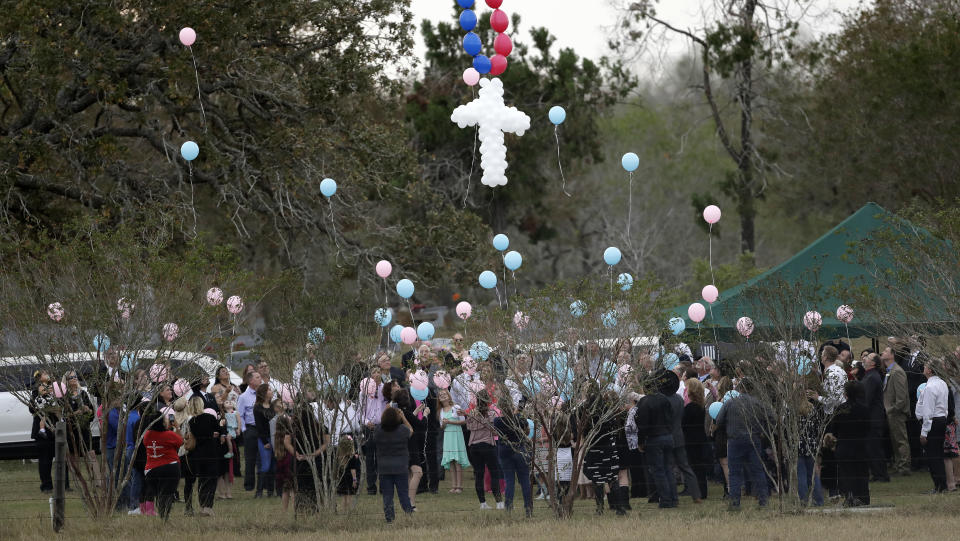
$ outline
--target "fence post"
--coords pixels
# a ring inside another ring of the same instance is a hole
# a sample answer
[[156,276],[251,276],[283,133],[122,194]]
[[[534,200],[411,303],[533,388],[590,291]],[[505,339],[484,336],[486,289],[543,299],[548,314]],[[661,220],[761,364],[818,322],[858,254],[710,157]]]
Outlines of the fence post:
[[65,520],[66,467],[67,453],[66,425],[63,420],[56,422],[55,431],[54,487],[54,493],[52,511],[53,530],[59,533],[63,528]]

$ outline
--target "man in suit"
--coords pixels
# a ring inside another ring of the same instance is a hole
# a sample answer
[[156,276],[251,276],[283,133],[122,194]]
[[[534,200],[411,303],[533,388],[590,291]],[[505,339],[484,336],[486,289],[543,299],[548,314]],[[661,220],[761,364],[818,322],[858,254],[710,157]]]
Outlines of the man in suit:
[[925,465],[922,458],[922,451],[923,447],[920,441],[921,434],[921,423],[915,416],[918,397],[918,387],[927,380],[924,374],[924,365],[928,358],[924,351],[925,345],[925,338],[920,335],[913,335],[906,341],[897,342],[903,351],[900,355],[903,359],[902,366],[906,374],[908,390],[908,395],[910,402],[910,415],[907,422],[907,430],[912,459],[911,466],[914,470],[924,469]]
[[886,414],[893,453],[893,467],[895,472],[901,475],[909,475],[911,455],[907,433],[906,424],[911,412],[906,373],[897,361],[892,347],[887,347],[881,355],[881,361],[886,371],[883,387],[883,401]]
[[878,370],[879,357],[875,352],[864,357],[862,365],[865,372],[862,381],[869,413],[869,427],[867,433],[867,453],[872,477],[871,481],[890,482],[887,470],[883,438],[886,427],[886,420],[883,390],[883,382]]

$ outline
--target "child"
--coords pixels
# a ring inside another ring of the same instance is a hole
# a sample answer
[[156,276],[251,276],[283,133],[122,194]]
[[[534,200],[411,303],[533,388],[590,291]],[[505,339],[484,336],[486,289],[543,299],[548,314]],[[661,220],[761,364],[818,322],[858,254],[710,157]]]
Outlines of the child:
[[277,415],[274,443],[275,457],[277,462],[275,475],[277,491],[281,493],[282,508],[285,513],[291,501],[295,499],[294,475],[293,470],[294,458],[296,454],[292,438],[293,431],[291,418],[285,414]]
[[359,458],[356,453],[353,438],[348,435],[344,435],[339,440],[337,447],[337,459],[339,467],[342,468],[342,474],[337,487],[337,494],[343,496],[343,503],[344,509],[348,511],[352,508],[353,498],[357,491],[361,466]]
[[438,395],[439,408],[438,415],[443,431],[443,450],[441,464],[443,468],[451,470],[453,475],[451,493],[462,493],[462,467],[469,464],[462,428],[465,423],[465,417],[460,414],[459,407],[454,405],[450,394],[447,390],[441,390]]
[[233,450],[233,442],[237,436],[239,425],[238,415],[235,412],[236,404],[233,400],[228,400],[224,402],[224,411],[225,409],[224,419],[227,430],[227,447],[228,451],[224,456],[224,458],[229,459],[233,457],[232,448]]

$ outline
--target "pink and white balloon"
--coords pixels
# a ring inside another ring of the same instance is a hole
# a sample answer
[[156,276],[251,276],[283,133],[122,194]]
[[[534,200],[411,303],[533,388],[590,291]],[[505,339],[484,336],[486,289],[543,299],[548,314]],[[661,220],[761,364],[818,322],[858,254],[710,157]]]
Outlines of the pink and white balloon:
[[219,419],[219,415],[217,411],[211,408],[205,408],[203,411],[204,414],[208,414],[214,417]]
[[688,308],[688,315],[692,321],[696,323],[700,323],[705,317],[706,313],[706,309],[702,304],[698,303],[692,303]]
[[808,311],[805,315],[803,319],[803,323],[810,331],[815,332],[821,327],[822,323],[822,317],[820,313],[816,311]]
[[179,33],[179,38],[182,44],[188,47],[192,46],[195,42],[197,37],[196,32],[192,28],[188,27],[184,27]]
[[429,378],[426,372],[422,370],[418,370],[415,372],[411,373],[410,378],[409,376],[411,388],[418,390],[424,390],[428,388]]
[[412,327],[404,327],[401,332],[401,340],[404,344],[408,345],[412,345],[417,339],[417,334],[416,330]]
[[716,224],[721,218],[721,211],[719,207],[715,205],[710,205],[705,208],[703,212],[703,217],[706,222],[711,225]]
[[164,324],[163,329],[163,336],[166,341],[171,342],[177,339],[179,335],[179,328],[177,324],[172,322]]
[[444,370],[438,370],[433,377],[435,385],[440,389],[448,389],[451,383],[451,378],[449,373]]
[[57,398],[62,398],[65,393],[65,388],[60,381],[54,381],[53,386],[54,396]]
[[121,318],[126,320],[130,319],[133,310],[136,305],[124,297],[117,300],[117,309],[121,314]]
[[471,396],[471,401],[475,400],[475,395],[481,391],[485,389],[485,384],[481,381],[475,380],[469,382],[467,386]]
[[365,393],[368,397],[372,398],[376,397],[379,386],[378,382],[371,378],[364,378],[360,383],[361,392]]
[[471,376],[475,374],[477,368],[477,364],[475,360],[468,355],[463,358],[461,365],[464,372]]
[[160,363],[156,363],[151,366],[149,371],[149,375],[151,379],[154,383],[161,383],[167,380],[169,376],[169,372],[166,366]]
[[182,378],[176,380],[173,386],[173,390],[175,395],[179,397],[185,396],[191,389],[188,381]]
[[458,303],[455,309],[457,316],[464,320],[468,319],[472,314],[472,307],[470,303],[465,301],[461,301],[463,302]]
[[702,290],[702,297],[704,301],[710,304],[714,303],[717,299],[719,295],[719,292],[716,286],[711,284],[703,287]]
[[741,335],[745,337],[749,337],[753,333],[754,329],[754,323],[751,318],[745,316],[740,318],[739,318],[736,324],[736,328]]
[[231,314],[236,315],[240,313],[244,308],[244,303],[241,297],[234,295],[227,299],[227,309]]
[[630,365],[625,363],[618,367],[617,378],[617,382],[623,384],[631,374],[633,369]]
[[854,310],[850,306],[846,305],[842,305],[837,308],[836,315],[837,319],[845,324],[849,324],[852,320],[854,316]]
[[218,306],[223,302],[224,298],[224,294],[221,288],[213,287],[207,290],[206,297],[207,302],[211,306]]
[[521,331],[525,329],[528,325],[530,321],[530,317],[526,315],[519,311],[513,316],[513,323],[516,328]]
[[561,408],[564,402],[563,399],[559,396],[553,396],[550,400],[551,407],[555,409]]
[[62,320],[65,314],[65,310],[60,302],[55,302],[48,305],[47,309],[47,313],[51,320],[58,322]]
[[392,271],[392,265],[389,261],[385,260],[380,260],[376,265],[375,270],[377,275],[381,278],[385,279],[391,275]]

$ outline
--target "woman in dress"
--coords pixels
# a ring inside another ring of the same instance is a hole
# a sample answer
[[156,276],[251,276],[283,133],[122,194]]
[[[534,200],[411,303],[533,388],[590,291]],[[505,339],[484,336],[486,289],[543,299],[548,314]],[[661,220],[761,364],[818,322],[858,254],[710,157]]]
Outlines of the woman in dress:
[[685,387],[688,403],[684,406],[681,423],[685,444],[685,448],[690,465],[695,474],[699,488],[701,498],[706,499],[707,495],[707,476],[713,464],[709,442],[705,429],[705,391],[698,378],[690,378],[685,382]]
[[469,467],[469,462],[464,441],[462,427],[466,421],[454,404],[449,391],[445,390],[439,391],[438,396],[439,409],[438,414],[443,431],[443,447],[441,465],[444,469],[451,470],[452,476],[450,493],[462,493],[462,471],[464,466]]
[[61,384],[64,391],[63,402],[65,407],[63,409],[67,423],[67,436],[71,463],[76,470],[80,465],[76,459],[85,460],[90,474],[93,479],[100,479],[99,468],[92,442],[92,436],[90,427],[95,415],[95,407],[89,394],[82,387],[77,373],[72,370],[64,374]]
[[617,418],[609,415],[609,411],[619,399],[615,393],[611,392],[600,394],[599,389],[593,388],[585,395],[590,397],[582,407],[587,408],[586,415],[591,425],[583,432],[585,436],[589,434],[593,438],[592,445],[587,449],[584,461],[584,474],[593,486],[596,505],[596,514],[602,515],[604,510],[604,496],[607,492],[610,506],[619,515],[624,515],[626,510],[619,502],[619,467],[620,463],[617,448],[616,436],[617,428],[625,423],[625,419],[621,421]]
[[294,437],[292,420],[286,413],[277,417],[276,430],[274,438],[274,454],[276,461],[276,467],[275,478],[277,489],[282,495],[282,508],[285,513],[288,509],[291,501],[296,505],[295,496],[294,458],[296,454],[294,446]]
[[189,430],[196,442],[195,448],[188,453],[188,464],[198,483],[198,499],[201,516],[213,516],[213,509],[220,463],[222,461],[224,437],[219,422],[212,409],[203,409],[204,401],[200,396],[195,395],[190,399],[189,408],[193,411],[200,411],[189,420]]

